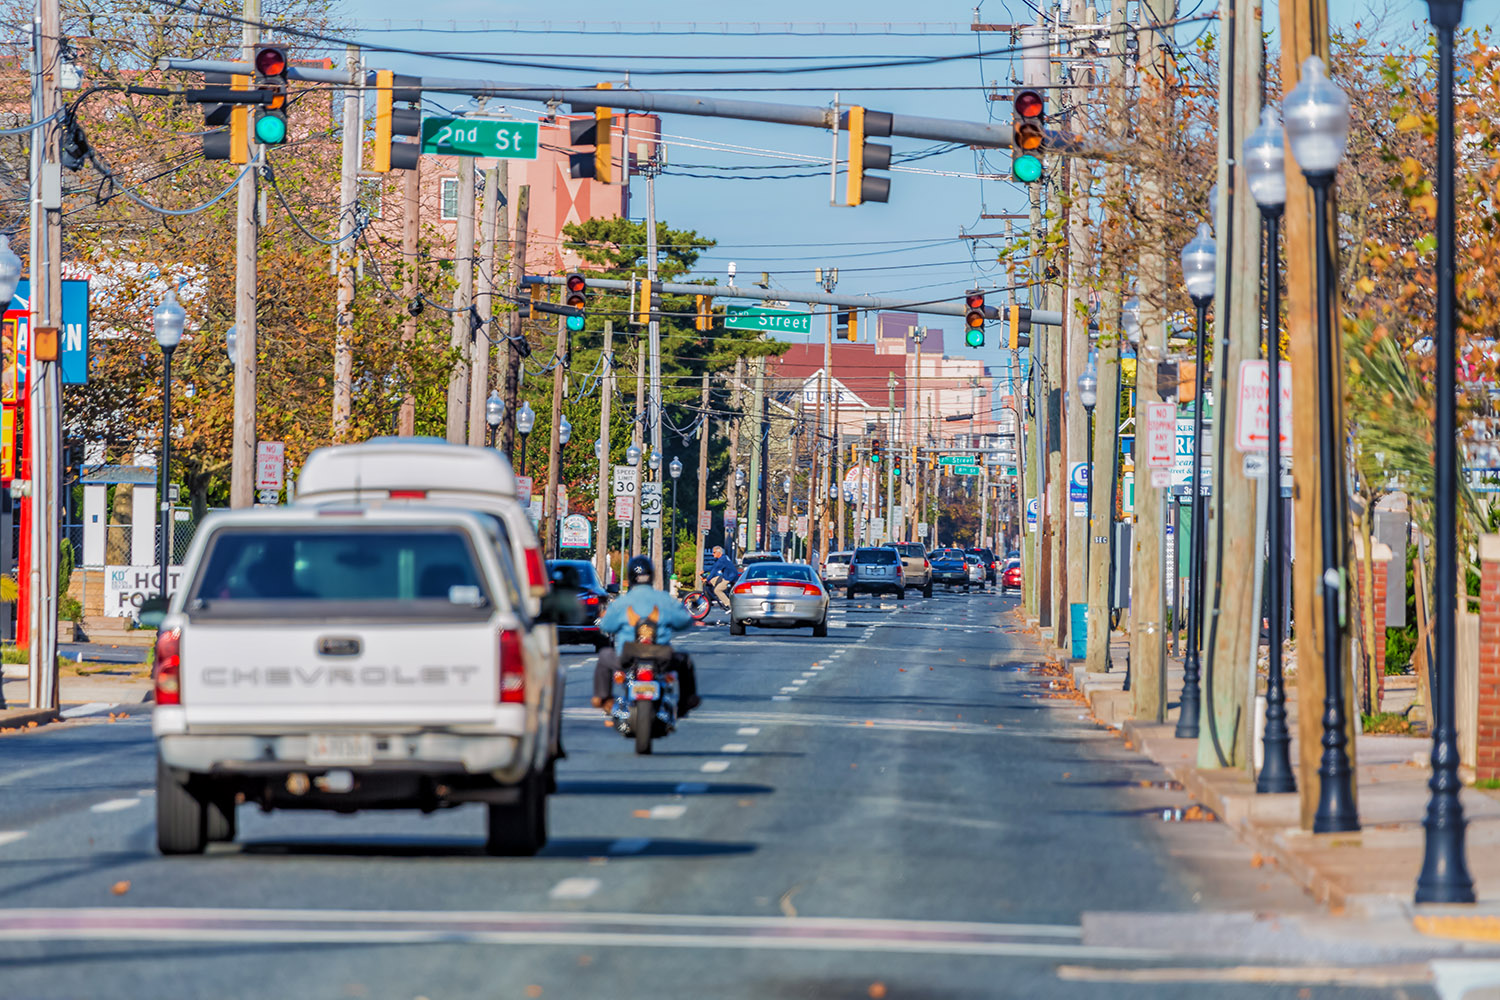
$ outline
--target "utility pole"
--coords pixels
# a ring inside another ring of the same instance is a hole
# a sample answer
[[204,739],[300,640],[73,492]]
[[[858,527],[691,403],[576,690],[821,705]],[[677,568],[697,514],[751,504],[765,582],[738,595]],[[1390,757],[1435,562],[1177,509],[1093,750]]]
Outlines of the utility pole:
[[[698,518],[694,528],[694,550],[697,562],[694,575],[694,589],[701,589],[704,585],[703,573],[704,563],[704,544],[708,535],[703,526],[709,515],[708,509],[707,484],[710,431],[709,403],[710,399],[708,372],[706,366],[701,378],[700,401],[698,475],[697,487],[698,497]],[[733,471],[731,467],[730,476],[732,481]]]
[[349,85],[344,91],[342,129],[340,203],[337,244],[332,251],[338,280],[332,411],[332,438],[337,443],[343,443],[348,437],[352,400],[352,346],[350,340],[354,321],[355,263],[357,257],[352,238],[355,229],[358,171],[362,142],[362,102],[363,86],[359,47],[350,44],[346,49],[346,67]]
[[[922,370],[922,347],[928,331],[924,325],[913,328],[912,337],[915,342],[915,389],[913,405],[915,413],[910,450],[910,467],[915,478],[913,482],[915,514],[912,519],[914,525],[919,524],[925,520],[926,514],[925,503],[924,478],[919,465],[918,451],[925,443],[923,421],[921,388]],[[917,539],[927,545],[928,539]],[[918,530],[914,526],[913,533]],[[931,531],[929,527],[929,540]]]
[[1218,191],[1222,209],[1214,225],[1217,236],[1214,330],[1215,397],[1212,496],[1207,499],[1214,542],[1206,562],[1214,586],[1200,588],[1205,600],[1205,669],[1212,677],[1212,700],[1205,699],[1198,751],[1199,767],[1243,767],[1254,778],[1252,744],[1254,725],[1250,701],[1262,620],[1257,589],[1258,575],[1240,569],[1261,563],[1263,534],[1256,533],[1259,491],[1269,487],[1279,499],[1279,470],[1268,470],[1268,479],[1258,480],[1245,476],[1240,461],[1232,461],[1231,430],[1238,419],[1240,362],[1260,358],[1262,229],[1259,209],[1251,197],[1241,155],[1244,139],[1259,125],[1262,66],[1261,19],[1253,6],[1228,5],[1220,8],[1221,93],[1218,136]]
[[[1068,493],[1063,444],[1062,385],[1064,380],[1065,338],[1060,331],[1046,335],[1046,362],[1041,368],[1042,415],[1044,426],[1045,465],[1040,469],[1043,477],[1040,575],[1043,599],[1040,626],[1045,631],[1050,627],[1055,645],[1065,644],[1067,635],[1067,581],[1064,540],[1068,514]],[[1043,307],[1060,309],[1062,297],[1058,283],[1048,279],[1044,254],[1044,225],[1041,207],[1041,184],[1032,188],[1031,221],[1035,272],[1032,280],[1040,282]],[[1050,57],[1056,46],[1048,33],[1048,57],[1038,69],[1038,81],[1051,88],[1048,93],[1062,94],[1057,64]],[[1049,178],[1049,210],[1060,186]],[[1046,27],[1046,15],[1038,8],[1038,26]],[[1062,246],[1062,266],[1066,268],[1068,247]],[[1063,165],[1064,179],[1067,171],[1066,160]],[[1028,80],[1033,69],[1028,67]]]
[[470,356],[469,385],[468,442],[471,446],[485,446],[488,429],[485,419],[485,411],[490,379],[490,356],[494,341],[492,322],[497,281],[495,254],[496,249],[499,188],[498,168],[493,166],[486,172],[481,203],[481,245],[479,255],[478,293],[475,307],[483,334],[472,333],[468,341]]
[[612,401],[615,388],[615,377],[612,351],[614,331],[612,319],[604,322],[604,335],[601,362],[603,367],[599,438],[604,444],[598,459],[596,508],[595,512],[595,568],[601,580],[608,581],[608,534],[609,492],[612,476],[610,465],[611,417]]
[[[846,528],[846,504],[844,492],[845,476],[845,468],[841,442],[840,427],[837,409],[835,409],[833,421],[833,442],[830,468],[834,475],[834,487],[837,523],[836,534],[836,543],[840,551],[845,550]],[[826,565],[826,555],[824,561]]]
[[[1090,627],[1087,638],[1087,669],[1093,673],[1110,669],[1112,558],[1115,532],[1114,505],[1119,449],[1120,344],[1124,336],[1122,289],[1123,284],[1121,214],[1127,191],[1124,164],[1112,160],[1104,168],[1104,221],[1100,244],[1101,300],[1097,362],[1097,403],[1093,415],[1095,424],[1088,523],[1088,578]],[[1127,0],[1113,0],[1108,68],[1108,125],[1119,140],[1125,140],[1127,65],[1129,55],[1126,45]]]
[[417,298],[419,283],[419,266],[417,257],[419,250],[420,156],[415,167],[402,172],[403,213],[402,224],[403,296],[407,304],[407,314],[402,324],[401,339],[402,361],[400,367],[406,381],[398,416],[398,436],[413,436],[415,432],[415,398],[411,387],[412,359],[417,329],[417,318],[411,307]]
[[886,459],[886,525],[885,539],[894,539],[894,505],[895,495],[894,486],[895,478],[892,471],[897,457],[897,436],[895,428],[895,391],[897,384],[896,377],[892,373],[888,378],[888,410],[887,429],[888,447]]
[[765,357],[757,357],[753,360],[754,370],[754,386],[750,416],[752,431],[750,446],[750,465],[747,485],[746,538],[745,550],[754,550],[758,545],[760,512],[761,508],[762,444],[763,437]]
[[450,347],[452,358],[448,382],[446,439],[452,443],[464,443],[467,439],[465,426],[468,413],[468,366],[466,362],[473,333],[471,308],[473,304],[475,236],[475,186],[473,157],[458,157],[457,206],[458,210],[455,273],[457,285],[454,295]]
[[[832,349],[837,307],[830,305],[824,355],[823,371],[820,376],[819,409],[815,440],[819,444],[825,440],[825,427],[833,416],[830,395],[833,391],[832,360]],[[820,479],[816,475],[809,481],[814,485],[810,488],[819,495],[809,499],[809,527],[813,521],[813,507],[820,504],[824,515],[820,524],[820,544],[818,560],[820,565],[826,561],[829,548],[829,536],[827,492]],[[838,280],[838,268],[818,268],[818,275],[825,291],[831,294],[836,287]],[[813,450],[814,470],[818,459],[818,449],[816,445]],[[829,455],[824,462],[831,468],[833,456]]]
[[[648,328],[650,355],[650,382],[649,407],[651,452],[661,458],[657,469],[649,471],[656,482],[662,485],[668,462],[662,452],[662,400],[659,318],[655,310],[651,310]],[[649,307],[651,293],[655,290],[658,277],[658,257],[655,188],[655,182],[659,169],[659,147],[654,146],[647,173],[647,270],[648,282],[647,303]],[[652,549],[651,556],[655,574],[655,586],[662,588],[664,583],[662,515],[657,511],[658,526],[652,531]]]
[[[504,397],[506,404],[506,419],[503,425],[503,448],[508,456],[514,457],[515,417],[518,407],[519,386],[524,340],[523,319],[526,313],[521,306],[515,305],[510,315],[509,336],[505,351],[506,363]],[[514,225],[511,236],[512,247],[510,272],[507,287],[509,301],[515,303],[525,272],[529,223],[530,185],[522,185],[517,194]]]
[[633,506],[631,525],[631,555],[642,552],[642,496],[641,484],[645,477],[642,471],[649,471],[646,451],[642,448],[646,408],[645,371],[645,359],[639,339],[636,337],[636,374],[635,417],[632,429],[632,441],[641,457],[636,467],[637,488]]
[[557,500],[561,458],[560,429],[563,401],[563,383],[569,356],[569,339],[565,317],[559,315],[557,319],[556,347],[553,359],[553,382],[546,492],[543,499],[543,527],[542,536],[544,553],[550,558],[558,554]]
[[[237,358],[234,368],[233,420],[231,455],[231,506],[236,508],[252,506],[254,490],[254,459],[257,440],[257,345],[258,185],[260,148],[247,137],[251,168],[243,174],[237,186],[236,233],[235,325]],[[260,0],[242,0],[242,60],[253,65],[261,15]]]
[[[740,470],[740,446],[746,363],[744,356],[735,358],[734,380],[731,390],[731,409],[737,414],[730,420],[729,437],[730,467],[727,480],[729,494],[724,524],[725,530],[725,547],[732,557],[737,555],[736,536],[739,522],[737,477]],[[732,531],[729,524],[731,519],[736,520],[736,528]]]

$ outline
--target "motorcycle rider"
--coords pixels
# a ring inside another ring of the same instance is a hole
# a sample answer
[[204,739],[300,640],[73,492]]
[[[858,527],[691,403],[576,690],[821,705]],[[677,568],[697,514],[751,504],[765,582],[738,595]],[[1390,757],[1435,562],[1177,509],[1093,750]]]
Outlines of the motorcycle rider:
[[[615,645],[600,650],[594,672],[592,706],[607,710],[613,696],[613,675],[620,667],[620,655],[626,642],[636,639],[635,621],[645,621],[654,613],[655,644],[669,645],[673,634],[692,627],[693,620],[681,603],[669,594],[652,586],[654,568],[650,558],[639,554],[629,561],[626,574],[629,584],[628,591],[611,603],[599,627],[601,632],[612,637]],[[671,667],[678,675],[679,695],[678,717],[686,717],[689,711],[701,702],[697,694],[695,670],[691,659],[686,653],[673,649]]]
[[722,546],[715,545],[712,551],[713,558],[706,575],[709,587],[725,608],[730,607],[729,588],[739,576],[739,571],[732,558],[727,556]]

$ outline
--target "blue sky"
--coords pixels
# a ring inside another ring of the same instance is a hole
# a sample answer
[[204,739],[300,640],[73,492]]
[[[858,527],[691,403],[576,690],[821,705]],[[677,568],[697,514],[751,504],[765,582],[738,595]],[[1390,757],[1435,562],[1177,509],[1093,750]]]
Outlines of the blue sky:
[[[827,131],[681,116],[665,119],[664,132],[672,136],[668,171],[657,183],[658,216],[676,227],[698,230],[721,244],[703,257],[702,271],[722,277],[727,263],[736,261],[741,284],[767,270],[775,287],[811,291],[815,266],[840,267],[839,291],[927,299],[959,296],[967,287],[1004,285],[998,241],[961,239],[961,233],[1002,233],[1004,223],[979,216],[1023,211],[1025,194],[1011,183],[964,176],[892,173],[890,203],[848,208],[830,207],[827,162],[831,147]],[[585,84],[622,77],[621,68],[681,66],[733,71],[747,65],[788,67],[1006,49],[1007,35],[968,31],[975,4],[945,0],[915,6],[907,0],[811,5],[795,0],[762,0],[754,5],[710,5],[674,0],[640,4],[576,0],[553,19],[536,3],[448,0],[416,8],[393,0],[359,0],[345,7],[367,41],[431,51],[462,51],[576,66],[576,70],[544,70],[434,61],[396,54],[371,56],[371,65],[407,72],[531,82]],[[983,86],[992,80],[1003,93],[1019,64],[1004,54],[952,60],[930,66],[769,75],[632,75],[632,84],[820,107],[838,98],[879,110],[985,122],[991,111]],[[963,175],[1008,172],[1009,154],[960,149],[911,165]],[[1343,24],[1388,5],[1398,21],[1425,20],[1424,0],[1330,0],[1332,19]],[[1032,0],[982,0],[979,17],[988,23],[1030,22]],[[778,180],[724,179],[723,174],[759,175],[811,172],[817,176]],[[897,157],[931,148],[929,143],[898,138],[892,142]],[[688,21],[715,31],[726,19],[736,34],[681,34]],[[947,322],[949,353],[961,350],[957,319]],[[762,149],[792,157],[823,158],[821,163],[752,155]],[[997,333],[992,331],[985,361],[998,365]],[[712,88],[811,88],[730,93]],[[1204,27],[1194,23],[1179,29],[1187,41]],[[787,22],[796,22],[797,36],[773,32]],[[632,215],[644,214],[644,197],[635,199]],[[1183,0],[1182,10],[1189,14],[1197,0]],[[753,149],[695,148],[727,144]],[[663,58],[686,55],[711,57],[706,60]],[[1274,4],[1265,13],[1274,26]]]

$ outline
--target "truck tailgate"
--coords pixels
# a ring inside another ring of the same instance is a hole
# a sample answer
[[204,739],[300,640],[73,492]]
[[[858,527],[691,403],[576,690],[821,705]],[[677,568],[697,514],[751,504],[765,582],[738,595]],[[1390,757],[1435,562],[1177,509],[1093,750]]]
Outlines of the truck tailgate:
[[524,729],[524,705],[498,703],[498,637],[492,622],[463,622],[338,625],[293,621],[262,623],[196,621],[183,630],[180,654],[181,700],[187,725],[253,730],[276,728],[481,726],[519,735]]

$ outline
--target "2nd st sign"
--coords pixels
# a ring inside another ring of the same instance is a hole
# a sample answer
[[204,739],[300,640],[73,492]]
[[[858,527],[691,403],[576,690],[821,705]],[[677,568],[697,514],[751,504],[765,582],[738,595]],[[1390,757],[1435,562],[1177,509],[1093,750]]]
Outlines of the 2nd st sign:
[[537,159],[539,126],[537,122],[466,118],[423,118],[421,136],[422,152],[426,154],[500,158]]

